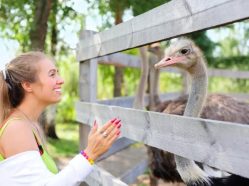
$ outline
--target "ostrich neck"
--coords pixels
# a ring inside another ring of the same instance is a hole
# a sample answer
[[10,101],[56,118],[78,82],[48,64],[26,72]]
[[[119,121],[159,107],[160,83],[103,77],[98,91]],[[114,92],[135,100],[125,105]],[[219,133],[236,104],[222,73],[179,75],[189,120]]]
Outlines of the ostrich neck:
[[[184,116],[199,117],[200,114],[202,110],[202,108],[206,98],[208,83],[206,65],[205,67],[204,61],[198,61],[195,66],[188,70],[189,74],[190,74],[192,83],[191,82],[191,87],[187,104],[184,112]],[[193,160],[190,160],[177,155],[175,155],[176,166],[179,173],[184,182],[188,184],[189,183],[197,181],[206,182],[208,183],[209,181],[208,177],[205,172],[198,167]]]
[[145,90],[147,82],[149,70],[148,58],[147,53],[147,46],[145,46],[138,48],[140,49],[141,59],[141,73],[138,88],[136,92],[135,99],[134,98],[133,108],[138,109],[144,109],[144,104]]
[[199,116],[202,110],[203,105],[205,102],[207,94],[208,80],[206,67],[204,63],[204,61],[198,61],[195,66],[194,66],[188,71],[191,77],[191,87],[187,104],[184,112],[184,116],[196,117],[200,117]]

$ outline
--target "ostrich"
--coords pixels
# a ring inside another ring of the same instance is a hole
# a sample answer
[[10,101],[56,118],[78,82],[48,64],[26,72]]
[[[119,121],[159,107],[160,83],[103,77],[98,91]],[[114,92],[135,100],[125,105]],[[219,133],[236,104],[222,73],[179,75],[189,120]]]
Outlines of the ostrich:
[[[141,73],[139,82],[138,87],[136,91],[135,98],[133,104],[133,108],[145,110],[144,100],[146,88],[147,80],[148,80],[149,70],[153,70],[153,74],[152,81],[157,81],[159,75],[158,71],[150,68],[154,68],[155,61],[157,61],[162,58],[163,55],[158,43],[148,46],[144,46],[139,48],[141,59]],[[150,174],[150,186],[158,186],[158,178],[162,178],[163,180],[172,182],[176,179],[181,181],[180,175],[178,173],[175,169],[175,164],[173,154],[166,152],[150,146],[146,146],[149,156],[149,166],[151,171]],[[152,96],[150,99],[153,107],[157,104],[161,103],[161,102],[158,96],[157,88],[158,84],[154,84],[150,92]],[[149,55],[148,51],[152,53],[154,55]],[[179,186],[179,184],[176,185]]]
[[[194,117],[200,117],[218,120],[228,121],[249,124],[249,104],[238,101],[230,97],[218,94],[219,95],[214,94],[207,97],[207,86],[208,84],[206,67],[204,58],[200,50],[191,40],[184,38],[174,43],[167,49],[165,57],[159,62],[155,66],[156,69],[172,66],[180,68],[188,72],[192,81],[190,92],[188,97],[182,97],[177,100],[164,102],[159,105],[158,111],[164,110],[166,113],[182,115]],[[196,186],[219,186],[223,185],[230,186],[234,185],[244,186],[249,185],[249,179],[244,178],[236,175],[227,175],[223,177],[210,176],[195,163],[194,161],[175,155],[174,160],[172,154],[162,151],[158,149],[154,149],[156,154],[161,154],[161,161],[165,163],[169,167],[174,167],[176,162],[176,167],[181,177],[176,176],[172,176],[167,172],[176,172],[176,170],[166,170],[165,167],[155,167],[161,170],[155,170],[161,174],[154,174],[160,177],[167,181],[181,181],[181,179],[189,186],[195,185]]]

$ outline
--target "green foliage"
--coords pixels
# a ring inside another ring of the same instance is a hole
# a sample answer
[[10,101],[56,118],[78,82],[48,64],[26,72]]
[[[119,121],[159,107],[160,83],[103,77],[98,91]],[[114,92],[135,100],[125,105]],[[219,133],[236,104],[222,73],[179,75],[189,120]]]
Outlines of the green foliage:
[[63,157],[72,157],[78,153],[78,146],[79,142],[78,132],[79,128],[77,124],[73,123],[57,123],[56,127],[57,135],[58,133],[59,140],[49,138],[47,146],[49,154],[51,154],[52,157],[56,159]]
[[100,99],[109,99],[113,97],[113,82],[114,70],[114,66],[106,65],[98,65],[98,70],[97,74],[98,78],[97,87],[98,92],[97,93],[97,98]]
[[[212,92],[227,92],[225,93],[232,92],[238,92],[249,93],[249,80],[247,79],[233,79],[218,77],[212,77],[210,78],[209,79],[209,91]],[[241,71],[248,71],[249,69],[249,57],[247,56],[236,56],[232,57],[208,58],[208,66],[211,68],[223,69],[227,69]]]
[[122,92],[122,95],[127,96],[132,96],[134,95],[137,88],[138,82],[139,82],[140,74],[141,74],[139,69],[129,68],[125,68],[124,73],[124,92]]
[[22,48],[22,51],[27,51],[29,47],[30,43],[29,34],[30,28],[30,24],[33,20],[34,5],[34,1],[32,0],[20,0],[16,1],[2,0],[0,5],[0,29],[1,31],[0,36],[6,38],[17,40]]
[[75,101],[78,100],[78,94],[79,96],[78,89],[79,67],[79,63],[77,62],[76,61],[74,56],[70,56],[67,58],[61,59],[57,64],[60,74],[64,79],[65,82],[63,86],[63,97],[57,108],[57,113],[56,117],[57,121],[62,122],[70,121],[74,120],[75,116],[75,112],[74,105]]
[[220,77],[210,77],[209,80],[209,92],[213,92],[228,93],[249,93],[249,80],[245,79],[232,79]]
[[133,15],[136,16],[148,11],[154,8],[170,1],[171,0],[148,0],[150,1],[146,0],[130,0],[130,4],[133,12]]
[[159,89],[161,93],[171,92],[175,92],[182,91],[182,78],[180,74],[168,73],[164,72],[166,73],[160,73],[159,86],[160,84]]
[[208,66],[211,68],[225,69],[242,70],[249,70],[249,57],[247,56],[236,56],[232,57],[221,57],[215,58],[211,57],[207,58]]
[[123,53],[136,56],[140,55],[139,48],[136,48],[132,49],[128,49],[130,50],[123,51]]

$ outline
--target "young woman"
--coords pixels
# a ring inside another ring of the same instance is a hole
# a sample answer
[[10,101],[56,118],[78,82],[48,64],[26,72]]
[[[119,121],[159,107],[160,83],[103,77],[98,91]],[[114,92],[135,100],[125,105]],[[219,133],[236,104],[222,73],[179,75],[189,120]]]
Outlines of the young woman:
[[99,128],[95,122],[93,127],[89,134],[87,147],[72,159],[64,169],[58,172],[55,164],[44,148],[44,143],[43,136],[38,123],[38,119],[45,108],[49,105],[59,102],[62,96],[61,87],[64,83],[63,79],[59,76],[58,71],[52,59],[41,52],[29,52],[20,55],[7,64],[5,69],[0,72],[0,169],[1,185],[22,186],[22,185],[53,186],[75,186],[80,184],[93,168],[93,164],[95,159],[108,150],[113,143],[118,137],[120,133],[121,121],[115,118],[106,123],[102,128]]

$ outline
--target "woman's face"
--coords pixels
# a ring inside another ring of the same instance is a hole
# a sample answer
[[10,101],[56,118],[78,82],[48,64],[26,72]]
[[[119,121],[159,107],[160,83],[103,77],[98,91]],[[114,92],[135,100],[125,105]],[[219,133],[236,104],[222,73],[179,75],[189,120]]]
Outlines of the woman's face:
[[59,76],[58,71],[54,63],[54,62],[47,58],[41,60],[38,64],[38,70],[36,82],[35,82],[31,84],[33,93],[43,104],[48,105],[59,102],[61,99],[62,94],[61,87],[64,82],[64,80]]

